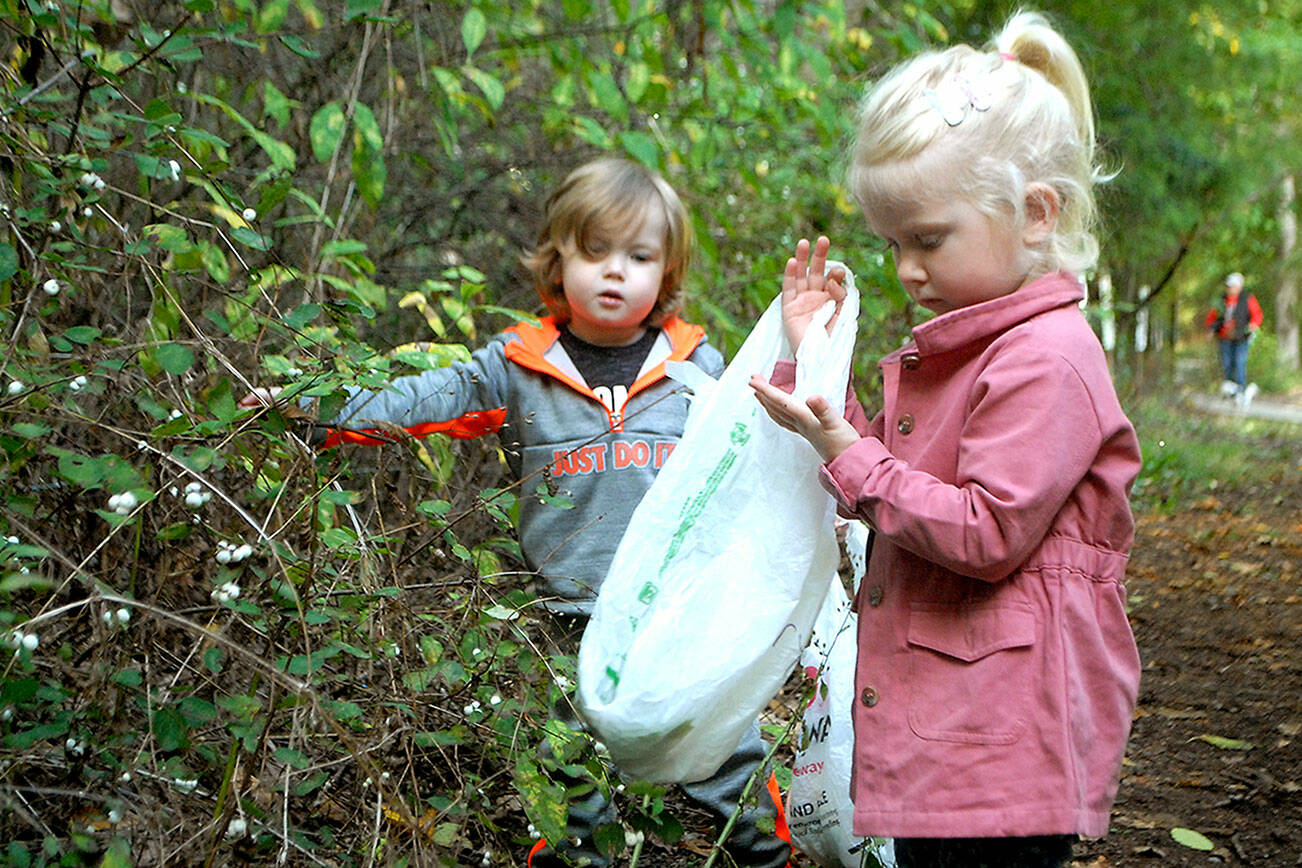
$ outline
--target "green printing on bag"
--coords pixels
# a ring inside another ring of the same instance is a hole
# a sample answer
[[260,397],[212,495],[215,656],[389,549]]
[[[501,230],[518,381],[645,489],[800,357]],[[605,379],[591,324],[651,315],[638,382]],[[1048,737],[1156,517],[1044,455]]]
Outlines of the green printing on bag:
[[[685,537],[718,489],[724,478],[735,462],[738,454],[734,449],[729,448],[709,475],[700,491],[684,505],[680,519],[680,525],[674,534],[657,575],[661,577],[682,546]],[[739,448],[749,440],[750,434],[747,423],[736,422],[729,435],[730,441]]]
[[[662,576],[670,563],[680,550],[688,531],[692,528],[712,497],[716,494],[724,478],[736,462],[739,452],[729,447],[706,479],[704,484],[697,494],[684,504],[680,517],[680,523],[672,538],[668,549],[657,573],[657,577]],[[617,655],[617,662],[605,668],[606,680],[598,690],[599,698],[606,703],[613,700],[627,653]],[[746,422],[735,422],[729,434],[729,441],[739,449],[747,443],[752,435]],[[646,610],[658,595],[659,586],[649,579],[639,591],[636,599]],[[630,617],[632,631],[636,633],[640,618]]]

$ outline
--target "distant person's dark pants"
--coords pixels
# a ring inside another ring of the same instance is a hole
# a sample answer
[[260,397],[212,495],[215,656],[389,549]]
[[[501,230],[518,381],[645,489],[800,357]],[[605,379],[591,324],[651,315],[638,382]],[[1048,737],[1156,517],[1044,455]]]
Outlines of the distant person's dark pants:
[[1245,338],[1237,340],[1220,339],[1220,358],[1224,379],[1235,383],[1238,387],[1239,392],[1243,391],[1246,385],[1247,377],[1247,365],[1249,341]]
[[1059,868],[1071,859],[1074,836],[1055,835],[1051,836],[995,838],[960,838],[948,839],[930,838],[896,839],[894,843],[897,868]]

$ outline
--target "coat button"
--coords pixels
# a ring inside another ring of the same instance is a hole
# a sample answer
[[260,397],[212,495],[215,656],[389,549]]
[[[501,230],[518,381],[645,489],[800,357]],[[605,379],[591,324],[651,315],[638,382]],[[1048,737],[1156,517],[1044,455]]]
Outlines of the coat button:
[[865,687],[861,693],[861,700],[862,704],[868,707],[872,707],[876,705],[878,701],[878,694],[874,687]]
[[882,586],[874,586],[869,589],[868,596],[868,602],[870,606],[875,607],[880,606],[883,600],[884,592]]
[[900,417],[897,424],[897,428],[901,434],[909,434],[914,428],[914,419],[911,414],[906,413]]
[[920,356],[915,354],[908,354],[902,357],[902,365],[905,370],[914,370],[918,368],[921,362]]

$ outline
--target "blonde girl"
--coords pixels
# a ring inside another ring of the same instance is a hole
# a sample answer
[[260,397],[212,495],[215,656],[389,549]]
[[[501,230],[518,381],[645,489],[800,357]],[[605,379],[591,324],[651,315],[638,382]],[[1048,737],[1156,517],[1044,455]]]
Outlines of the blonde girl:
[[[913,58],[876,83],[862,104],[849,181],[870,227],[890,248],[900,283],[914,302],[934,313],[906,346],[880,360],[884,407],[869,421],[854,401],[844,419],[819,396],[802,403],[790,397],[791,365],[751,384],[772,419],[807,438],[824,460],[822,479],[844,514],[865,520],[875,531],[860,592],[853,782],[856,834],[894,837],[899,866],[1060,866],[1070,858],[1073,838],[1106,833],[1139,681],[1139,660],[1125,612],[1124,570],[1134,531],[1127,495],[1141,465],[1137,440],[1115,394],[1102,349],[1081,313],[1082,272],[1096,260],[1094,132],[1088,87],[1077,55],[1040,14],[1014,14],[987,51],[961,46]],[[825,273],[829,240],[800,241],[783,277],[784,318],[791,344],[798,347],[815,309],[844,296],[839,272]]]

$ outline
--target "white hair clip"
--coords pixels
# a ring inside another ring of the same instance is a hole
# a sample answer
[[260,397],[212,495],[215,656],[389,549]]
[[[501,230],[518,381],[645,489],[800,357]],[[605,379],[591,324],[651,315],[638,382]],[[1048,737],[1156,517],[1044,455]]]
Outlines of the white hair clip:
[[932,106],[940,113],[946,124],[952,127],[957,126],[965,119],[969,108],[979,112],[985,112],[991,108],[992,94],[988,87],[975,85],[968,77],[956,73],[937,88],[924,91],[924,95]]

